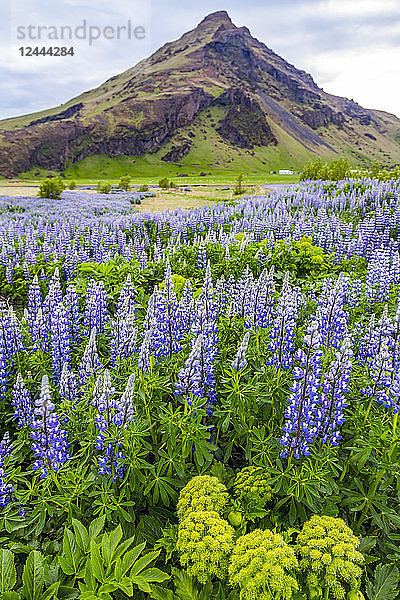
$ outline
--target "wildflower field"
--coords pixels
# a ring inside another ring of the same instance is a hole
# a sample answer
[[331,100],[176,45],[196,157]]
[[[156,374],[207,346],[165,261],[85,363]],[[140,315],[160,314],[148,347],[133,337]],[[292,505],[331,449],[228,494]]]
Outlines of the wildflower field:
[[165,600],[342,600],[393,600],[400,597],[400,423],[400,181],[304,182],[285,191],[192,209],[150,213],[136,211],[128,197],[64,191],[61,200],[0,197],[0,413],[0,597],[6,600],[121,600],[127,598]]

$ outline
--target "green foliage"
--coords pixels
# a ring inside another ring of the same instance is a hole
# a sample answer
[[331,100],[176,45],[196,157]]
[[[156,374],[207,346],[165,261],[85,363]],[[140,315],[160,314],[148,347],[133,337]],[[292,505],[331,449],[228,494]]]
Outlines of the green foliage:
[[134,586],[145,592],[150,592],[152,582],[160,583],[169,579],[168,575],[157,568],[148,566],[160,555],[160,550],[142,554],[147,542],[132,547],[135,537],[123,540],[123,532],[120,525],[112,531],[101,534],[105,521],[104,516],[92,522],[88,530],[77,520],[73,520],[74,533],[67,527],[64,532],[63,545],[63,555],[58,558],[62,571],[72,579],[74,584],[78,583],[81,600],[88,600],[98,598],[105,600],[113,599],[110,594],[118,590],[132,598]]
[[177,548],[182,566],[186,567],[188,574],[197,578],[199,582],[205,583],[214,576],[222,580],[226,577],[228,570],[229,558],[233,548],[234,529],[216,512],[211,510],[204,511],[198,510],[190,513],[179,522]]
[[171,181],[167,178],[162,178],[159,182],[158,184],[161,189],[169,189],[175,187],[173,182]]
[[104,182],[103,183],[99,182],[97,186],[96,191],[99,193],[105,194],[109,194],[111,190],[111,184]]
[[333,266],[329,256],[320,248],[312,244],[312,239],[308,236],[303,236],[301,240],[280,241],[275,245],[271,253],[271,257],[270,262],[274,265],[277,272],[283,274],[288,270],[292,277],[301,280],[310,277],[314,279],[322,276],[326,276]]
[[63,181],[60,177],[55,178],[51,178],[45,179],[40,183],[38,195],[41,198],[60,199],[61,195],[65,188],[65,185]]
[[378,565],[375,570],[373,582],[367,580],[366,593],[368,600],[394,600],[399,597],[400,591],[400,573],[398,567],[393,564],[389,564],[385,565]]
[[54,577],[54,573],[50,570],[45,558],[40,551],[34,550],[30,552],[23,567],[21,576],[17,578],[17,572],[15,566],[15,556],[10,550],[0,549],[0,590],[2,600],[52,600],[56,597],[63,598],[74,598],[78,596],[78,592],[71,589],[65,586],[60,587],[60,581],[53,581]]
[[76,187],[76,182],[75,180],[71,180],[68,186],[68,187],[70,190],[74,190]]
[[222,514],[228,502],[228,493],[224,484],[220,483],[216,477],[206,475],[202,476],[197,476],[191,479],[187,485],[181,490],[177,507],[178,518],[182,520],[191,514],[191,512],[204,511],[216,512]]
[[246,516],[249,516],[259,509],[263,509],[268,501],[272,499],[273,490],[270,484],[270,478],[265,472],[263,468],[254,466],[244,467],[237,475],[235,479],[233,490],[234,497],[243,508]]
[[347,159],[342,157],[329,164],[325,163],[324,164],[320,158],[313,162],[308,162],[304,168],[301,176],[301,180],[323,180],[338,181],[344,179],[349,176],[350,172],[349,164]]
[[149,186],[147,185],[144,185],[140,186],[138,190],[141,193],[150,191],[149,190]]
[[121,177],[119,182],[118,184],[118,188],[127,191],[129,191],[131,183],[131,176],[127,175]]
[[298,584],[295,576],[298,568],[298,564],[294,551],[284,540],[282,536],[269,530],[256,529],[250,533],[239,537],[233,550],[229,570],[229,579],[230,585],[240,588],[240,600],[278,600],[282,599],[289,600],[298,589]]
[[240,195],[244,193],[245,191],[242,184],[243,184],[243,175],[241,174],[239,174],[236,181],[236,186],[233,191],[233,195]]
[[318,595],[320,591],[327,588],[332,598],[339,600],[345,596],[346,591],[358,592],[360,588],[360,581],[362,573],[363,555],[358,551],[359,541],[342,519],[326,516],[314,516],[306,522],[297,537],[295,550],[299,558],[299,568],[305,575],[307,584],[312,596]]

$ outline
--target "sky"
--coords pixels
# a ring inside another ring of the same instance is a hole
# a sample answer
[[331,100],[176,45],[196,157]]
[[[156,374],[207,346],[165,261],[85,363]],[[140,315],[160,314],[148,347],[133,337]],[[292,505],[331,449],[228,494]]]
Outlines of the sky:
[[[400,0],[230,0],[225,4],[208,0],[197,3],[181,0],[0,0],[0,119],[30,113],[59,105],[73,97],[98,85],[110,77],[131,67],[167,42],[178,38],[187,31],[194,28],[208,13],[226,9],[236,26],[246,25],[253,35],[295,66],[308,72],[326,92],[353,99],[364,107],[385,110],[400,116]],[[74,49],[74,56],[26,56],[26,47],[63,46]]]

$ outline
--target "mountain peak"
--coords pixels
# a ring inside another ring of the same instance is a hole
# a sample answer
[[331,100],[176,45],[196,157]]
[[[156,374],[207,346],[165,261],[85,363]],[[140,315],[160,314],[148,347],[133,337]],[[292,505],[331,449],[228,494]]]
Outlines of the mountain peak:
[[236,27],[233,23],[226,10],[222,10],[211,13],[204,18],[200,23],[198,27],[200,27],[203,25],[213,25],[216,27],[224,26],[231,29],[236,29]]

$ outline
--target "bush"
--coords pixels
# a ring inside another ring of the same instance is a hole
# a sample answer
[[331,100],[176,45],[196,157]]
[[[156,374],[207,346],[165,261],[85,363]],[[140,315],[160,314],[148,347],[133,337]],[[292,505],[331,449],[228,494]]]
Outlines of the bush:
[[65,188],[65,184],[60,177],[50,179],[49,178],[42,181],[40,185],[38,195],[40,198],[59,199],[61,198],[61,195]]
[[338,181],[347,177],[350,175],[350,167],[347,159],[342,157],[331,163],[323,163],[320,158],[315,161],[308,162],[304,168],[300,178],[302,180],[325,180]]
[[96,192],[104,194],[109,194],[111,190],[111,184],[107,183],[103,183],[99,182],[97,186]]
[[169,189],[175,186],[173,182],[166,178],[164,178],[159,181],[159,187],[162,189]]
[[130,189],[131,179],[132,178],[128,175],[124,176],[122,176],[118,184],[118,188],[127,191]]
[[234,188],[233,195],[239,195],[243,193],[244,193],[245,190],[242,185],[243,179],[243,175],[241,174],[239,174],[236,181],[236,187]]
[[144,185],[140,186],[140,187],[138,191],[141,192],[145,192],[149,191],[149,186],[147,185]]
[[76,182],[77,181],[73,180],[69,183],[69,186],[68,186],[70,190],[72,190],[76,188]]

